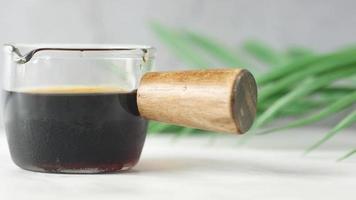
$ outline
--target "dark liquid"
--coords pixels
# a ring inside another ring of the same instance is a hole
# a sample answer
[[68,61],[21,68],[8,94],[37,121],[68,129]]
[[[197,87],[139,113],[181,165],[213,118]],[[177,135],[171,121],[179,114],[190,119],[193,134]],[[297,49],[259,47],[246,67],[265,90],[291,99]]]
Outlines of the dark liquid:
[[132,167],[139,159],[146,135],[147,121],[140,117],[137,109],[136,98],[136,92],[128,93],[112,90],[108,88],[72,88],[62,89],[51,88],[44,90],[35,90],[20,92],[13,92],[5,91],[5,103],[4,114],[6,131],[11,154],[14,161],[17,165],[23,168],[36,171],[78,173],[112,172]]

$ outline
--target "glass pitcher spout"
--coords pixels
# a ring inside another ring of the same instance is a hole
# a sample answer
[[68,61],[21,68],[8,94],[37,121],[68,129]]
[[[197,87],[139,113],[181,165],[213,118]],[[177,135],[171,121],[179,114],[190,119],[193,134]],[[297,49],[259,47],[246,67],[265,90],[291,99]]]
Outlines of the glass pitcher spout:
[[19,49],[14,46],[15,45],[9,44],[4,44],[6,51],[15,55],[14,60],[16,63],[23,64],[27,62],[31,59],[35,52],[35,50],[29,52],[23,55],[22,54]]

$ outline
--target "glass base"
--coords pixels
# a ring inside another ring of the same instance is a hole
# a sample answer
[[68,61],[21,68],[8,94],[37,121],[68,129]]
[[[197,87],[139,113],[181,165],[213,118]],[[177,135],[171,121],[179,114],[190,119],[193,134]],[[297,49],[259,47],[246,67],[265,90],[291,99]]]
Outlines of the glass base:
[[119,164],[105,164],[92,166],[88,165],[52,165],[30,166],[19,166],[20,168],[31,171],[35,172],[50,173],[74,174],[97,174],[110,173],[114,173],[126,171],[131,169],[138,162],[133,162],[135,163]]

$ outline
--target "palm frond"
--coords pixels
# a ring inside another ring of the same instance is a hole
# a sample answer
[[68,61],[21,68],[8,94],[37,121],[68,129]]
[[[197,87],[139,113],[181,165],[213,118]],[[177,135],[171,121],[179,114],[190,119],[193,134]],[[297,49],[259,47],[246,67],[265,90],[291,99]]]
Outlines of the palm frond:
[[205,60],[198,52],[193,50],[192,47],[189,42],[181,37],[180,33],[163,26],[158,23],[152,22],[150,25],[152,29],[156,34],[173,52],[175,54],[189,65],[193,67],[205,68],[210,66],[210,63]]
[[[257,40],[247,40],[241,47],[249,56],[238,51],[233,50],[228,46],[209,36],[190,31],[172,29],[152,22],[151,27],[161,41],[171,49],[173,53],[190,66],[201,68],[212,66],[209,58],[229,67],[242,66],[253,71],[257,69],[247,66],[256,59],[272,67],[267,72],[257,74],[256,80],[259,88],[258,107],[258,116],[253,128],[261,127],[281,117],[300,116],[308,116],[282,127],[267,130],[261,133],[272,132],[313,123],[340,111],[351,107],[356,103],[355,94],[356,87],[355,83],[356,77],[356,46],[352,46],[324,54],[319,54],[309,49],[300,47],[291,47],[283,51],[278,51],[264,43]],[[150,132],[172,132],[183,135],[201,132],[200,130],[186,128],[153,122],[150,126]],[[344,117],[326,136],[307,151],[313,150],[337,133],[355,123],[352,116]],[[255,131],[251,131],[242,138],[248,138],[259,133]],[[342,158],[348,157],[354,154],[356,150],[353,150]],[[344,85],[337,84],[343,79]]]
[[254,57],[260,61],[268,65],[273,67],[278,66],[287,62],[287,57],[280,53],[279,53],[272,48],[266,44],[260,41],[254,40],[248,40],[243,43],[243,48],[246,52]]
[[237,55],[237,53],[232,50],[228,47],[225,46],[219,42],[208,37],[197,34],[193,32],[188,31],[183,33],[184,36],[190,41],[197,46],[202,49],[208,54],[213,57],[217,59],[223,64],[229,67],[240,67],[244,66],[248,67],[247,62],[245,61]]
[[352,112],[343,119],[331,130],[328,133],[327,132],[323,138],[311,146],[306,150],[305,154],[309,153],[323,144],[334,136],[342,130],[350,126],[354,123],[356,122],[356,110]]
[[337,161],[341,161],[346,159],[350,157],[355,154],[356,154],[356,148],[352,150],[347,153],[338,159]]
[[340,112],[341,111],[346,108],[351,107],[356,101],[356,92],[353,92],[337,100],[324,108],[315,114],[301,119],[293,122],[284,126],[271,129],[264,131],[258,134],[264,134],[282,130],[310,124],[316,122],[329,116],[334,113]]

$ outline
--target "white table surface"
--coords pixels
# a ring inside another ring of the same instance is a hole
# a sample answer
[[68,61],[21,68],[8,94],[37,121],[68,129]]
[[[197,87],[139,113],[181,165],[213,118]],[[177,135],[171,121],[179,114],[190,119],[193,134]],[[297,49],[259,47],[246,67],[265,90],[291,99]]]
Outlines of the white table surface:
[[321,199],[325,200],[330,199],[356,199],[356,156],[342,162],[335,162],[336,159],[352,148],[356,146],[356,130],[348,129],[321,148],[308,156],[301,156],[304,149],[320,137],[327,130],[311,128],[307,129],[297,129],[256,138],[243,147],[237,147],[236,143],[239,137],[224,136],[215,138],[210,137],[184,137],[176,139],[170,136],[148,136],[140,162],[133,170],[125,173],[102,175],[74,175],[35,173],[20,169],[13,164],[10,158],[4,133],[0,133],[0,200],[17,199],[37,199],[59,199],[63,200],[72,199],[203,199],[271,199],[275,200],[282,199]]

